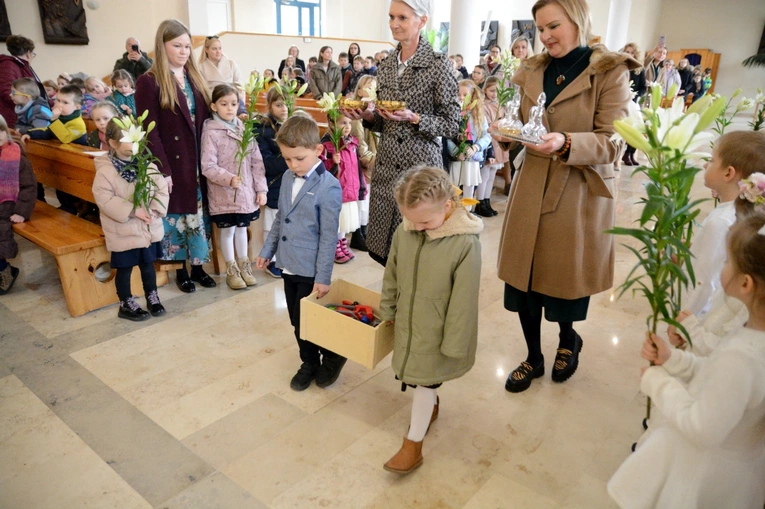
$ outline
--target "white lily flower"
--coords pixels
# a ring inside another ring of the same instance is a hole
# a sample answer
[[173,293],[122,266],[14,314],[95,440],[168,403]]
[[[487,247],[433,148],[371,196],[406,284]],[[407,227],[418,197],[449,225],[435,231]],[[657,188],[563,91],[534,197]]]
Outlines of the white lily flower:
[[134,124],[130,124],[128,131],[122,130],[123,137],[119,140],[124,143],[132,143],[132,151],[133,155],[137,154],[139,149],[139,145],[145,134],[141,127]]
[[747,98],[743,97],[739,102],[736,107],[736,113],[743,111],[745,111],[753,107],[755,103],[756,102],[752,99]]
[[692,113],[685,116],[677,125],[673,125],[667,132],[662,142],[667,146],[675,150],[685,151],[687,146],[693,137],[695,128],[699,120],[699,115],[695,113]]
[[334,92],[327,93],[325,92],[322,98],[318,102],[319,107],[325,112],[326,112],[333,108],[336,102]]

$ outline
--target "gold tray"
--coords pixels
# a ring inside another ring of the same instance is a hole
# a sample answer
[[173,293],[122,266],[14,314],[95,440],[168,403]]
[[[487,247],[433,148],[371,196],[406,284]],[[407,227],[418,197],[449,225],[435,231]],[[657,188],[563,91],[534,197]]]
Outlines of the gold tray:
[[507,131],[503,131],[498,129],[490,129],[489,134],[495,135],[510,139],[517,141],[534,145],[539,145],[545,142],[540,139],[530,138],[522,136],[520,133],[512,133]]
[[341,99],[339,102],[339,107],[346,109],[355,109],[366,110],[369,102],[360,100],[350,99]]
[[407,107],[406,103],[402,101],[392,101],[376,100],[375,103],[376,108],[386,111],[401,111],[406,109]]

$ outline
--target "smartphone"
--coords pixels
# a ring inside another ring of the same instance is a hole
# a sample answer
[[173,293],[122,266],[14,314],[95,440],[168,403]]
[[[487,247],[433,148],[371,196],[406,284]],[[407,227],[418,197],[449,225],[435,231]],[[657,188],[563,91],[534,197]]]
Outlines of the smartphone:
[[139,46],[137,44],[133,44],[131,47],[132,51],[138,52],[137,51],[139,50]]
[[662,47],[661,48],[665,47],[666,41],[666,39],[664,35],[661,35],[658,42],[658,47]]

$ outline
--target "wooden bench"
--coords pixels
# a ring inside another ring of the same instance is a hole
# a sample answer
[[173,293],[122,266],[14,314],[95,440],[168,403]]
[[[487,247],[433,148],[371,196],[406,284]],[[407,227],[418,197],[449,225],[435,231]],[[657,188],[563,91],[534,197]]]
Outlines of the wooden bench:
[[[96,273],[98,267],[110,261],[110,253],[106,250],[104,237],[101,227],[38,200],[30,221],[12,224],[14,232],[41,247],[55,256],[63,291],[70,315],[76,317],[86,313],[118,302],[114,280],[115,270],[103,281],[97,280]],[[131,276],[131,288],[135,294],[142,295],[143,291],[139,269],[135,268]],[[168,283],[167,272],[157,273],[157,284],[161,286]]]
[[[117,302],[114,273],[103,282],[97,281],[94,270],[100,265],[109,262],[111,254],[106,250],[104,235],[100,226],[59,210],[38,200],[30,221],[13,225],[14,231],[54,255],[56,259],[64,293],[70,313],[74,317]],[[88,153],[99,152],[85,146],[61,143],[51,140],[30,140],[26,145],[26,155],[30,161],[39,182],[87,201],[94,204],[92,189],[95,172],[94,157]],[[167,270],[174,268],[173,264],[161,264],[157,273],[157,285],[162,286],[168,283]],[[132,274],[131,287],[134,293],[142,295],[142,285],[137,267]]]

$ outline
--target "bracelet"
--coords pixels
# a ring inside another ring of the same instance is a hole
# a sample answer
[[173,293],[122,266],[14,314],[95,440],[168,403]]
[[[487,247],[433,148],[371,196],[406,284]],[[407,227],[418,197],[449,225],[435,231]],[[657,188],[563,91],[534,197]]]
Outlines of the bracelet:
[[563,132],[565,139],[563,146],[557,151],[555,153],[559,158],[566,159],[570,151],[571,145],[571,135],[567,132]]
[[414,125],[419,125],[421,118],[419,114],[415,113],[414,113],[416,116],[417,117],[416,120],[412,121],[409,122]]

